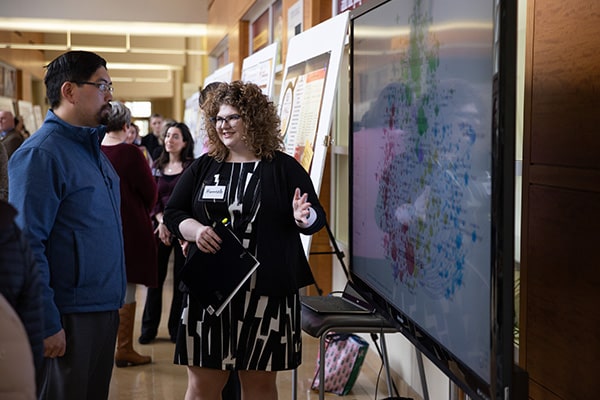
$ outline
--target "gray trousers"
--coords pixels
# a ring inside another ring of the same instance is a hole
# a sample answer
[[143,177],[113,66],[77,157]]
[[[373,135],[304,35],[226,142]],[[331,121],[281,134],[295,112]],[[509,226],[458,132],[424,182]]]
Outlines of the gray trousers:
[[44,358],[44,362],[37,380],[40,391],[39,400],[107,400],[113,366],[117,331],[119,324],[119,317],[118,310],[113,311],[62,315],[62,322],[66,337],[66,351],[64,357],[52,358]]

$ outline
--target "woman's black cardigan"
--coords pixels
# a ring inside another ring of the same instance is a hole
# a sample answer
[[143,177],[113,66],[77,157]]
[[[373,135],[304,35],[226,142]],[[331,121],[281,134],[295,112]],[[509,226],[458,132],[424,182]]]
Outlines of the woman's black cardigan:
[[[257,272],[256,289],[258,294],[276,296],[286,295],[296,292],[299,288],[314,283],[314,278],[311,272],[302,244],[300,233],[308,235],[314,234],[326,224],[326,215],[319,201],[310,177],[300,164],[292,157],[282,152],[277,152],[272,160],[261,159],[260,178],[261,194],[256,226],[256,256],[260,263]],[[177,184],[165,208],[164,221],[171,232],[183,240],[178,224],[188,218],[193,218],[205,225],[212,224],[203,208],[198,201],[203,181],[213,185],[215,175],[219,170],[220,163],[205,154],[196,160],[184,172]],[[296,187],[303,193],[308,193],[308,200],[318,217],[310,227],[303,229],[297,226],[294,219],[292,202]]]

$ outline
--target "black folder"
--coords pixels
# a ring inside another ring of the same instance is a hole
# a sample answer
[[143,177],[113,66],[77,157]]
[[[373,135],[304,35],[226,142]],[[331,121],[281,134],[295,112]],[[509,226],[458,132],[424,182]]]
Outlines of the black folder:
[[211,314],[219,315],[243,285],[257,268],[260,264],[255,257],[245,249],[240,241],[232,230],[222,223],[215,223],[213,228],[222,240],[219,251],[213,254],[200,251],[195,244],[190,244],[190,249],[185,263],[181,272],[181,280],[188,288],[191,296],[197,300]]

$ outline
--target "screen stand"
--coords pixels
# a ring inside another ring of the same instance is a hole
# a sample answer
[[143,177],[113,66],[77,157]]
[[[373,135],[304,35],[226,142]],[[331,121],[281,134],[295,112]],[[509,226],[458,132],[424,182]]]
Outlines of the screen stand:
[[421,351],[417,348],[415,347],[416,354],[419,371],[422,388],[423,392],[423,396],[424,400],[429,400],[428,388],[427,387],[426,377],[423,364],[423,357]]

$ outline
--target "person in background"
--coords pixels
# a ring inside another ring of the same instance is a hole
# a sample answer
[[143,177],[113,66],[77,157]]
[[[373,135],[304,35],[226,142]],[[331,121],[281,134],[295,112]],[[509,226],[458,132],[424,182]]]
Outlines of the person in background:
[[157,251],[150,214],[157,200],[157,187],[149,166],[143,155],[135,145],[126,143],[127,131],[131,123],[131,112],[122,102],[112,102],[112,110],[107,125],[107,132],[102,141],[101,149],[108,157],[120,178],[121,208],[127,278],[127,287],[124,306],[119,310],[120,321],[117,339],[117,348],[115,356],[115,366],[122,367],[141,365],[151,363],[151,357],[139,355],[133,348],[133,334],[136,306],[136,284],[154,287],[158,284]]
[[163,116],[157,113],[153,113],[150,118],[150,124],[151,132],[142,137],[141,144],[146,148],[153,159],[158,158],[154,156],[154,152],[156,148],[160,146],[160,137],[161,131],[163,124]]
[[[43,358],[43,342],[44,336],[43,321],[44,317],[43,312],[41,277],[30,248],[22,232],[14,221],[17,213],[16,209],[4,200],[0,200],[0,292],[17,314],[24,327],[27,334],[29,347],[33,356],[30,362],[39,376]],[[22,353],[19,362],[27,363],[27,357]],[[0,350],[1,359],[5,358],[6,352]],[[1,373],[2,380],[8,379],[6,373]],[[16,364],[9,367],[10,368],[17,368]],[[0,398],[4,398],[1,389]],[[6,327],[1,324],[3,332]]]
[[158,191],[158,200],[152,212],[156,225],[155,231],[158,242],[158,287],[148,287],[142,321],[141,335],[138,340],[140,344],[148,344],[156,338],[161,317],[162,309],[163,286],[167,274],[170,255],[174,253],[173,268],[173,294],[168,321],[168,329],[171,341],[175,341],[181,315],[183,295],[179,288],[179,273],[185,261],[182,249],[177,240],[163,222],[164,208],[183,171],[190,165],[193,160],[194,143],[189,129],[186,124],[179,122],[172,122],[166,126],[165,147],[163,152],[154,164],[153,173],[157,181]]
[[0,200],[8,200],[8,158],[6,150],[3,144],[0,141]]
[[6,150],[8,158],[10,159],[15,150],[23,143],[25,139],[21,133],[15,127],[15,118],[12,112],[4,110],[0,110],[0,141],[4,146]]
[[104,400],[108,398],[120,309],[123,304],[126,286],[123,237],[120,210],[120,196],[119,177],[108,159],[100,149],[100,141],[110,114],[113,87],[104,59],[95,53],[84,51],[69,51],[57,57],[46,66],[45,82],[50,109],[40,129],[17,149],[9,161],[9,201],[19,211],[16,221],[29,243],[41,275],[44,310],[44,357],[41,375],[40,399],[71,399]]
[[129,126],[126,131],[127,134],[125,140],[126,143],[133,144],[137,146],[141,146],[141,139],[139,135],[139,128],[136,124],[132,122]]
[[184,299],[184,309],[176,345],[174,363],[188,366],[188,385],[185,399],[218,399],[232,371],[238,374],[244,399],[274,400],[278,398],[276,382],[277,371],[295,369],[301,362],[301,310],[299,289],[314,282],[302,244],[300,234],[313,234],[325,225],[325,216],[309,175],[295,159],[283,152],[283,142],[280,133],[280,122],[275,106],[255,83],[234,82],[218,86],[203,108],[215,124],[208,126],[209,152],[198,159],[184,172],[165,209],[164,220],[167,226],[179,239],[187,241],[199,251],[217,253],[221,239],[212,228],[213,223],[228,218],[231,228],[248,250],[256,256],[261,265],[218,317],[208,312],[187,293]]
[[152,154],[152,158],[155,159],[159,158],[162,153],[164,149],[164,142],[167,130],[169,126],[173,123],[178,122],[173,119],[169,118],[164,118],[162,122],[159,137],[159,143],[157,147],[153,150]]
[[208,98],[211,92],[218,87],[221,82],[211,82],[202,89],[199,94],[199,106],[200,108],[199,113],[198,128],[196,133],[196,137],[194,137],[195,145],[195,150],[194,157],[197,158],[208,151],[208,141],[206,125],[210,123],[207,118],[202,108],[204,103]]
[[27,139],[30,135],[30,133],[25,126],[23,117],[19,115],[14,117],[15,127],[16,130],[21,133],[24,139]]
[[127,143],[136,145],[142,152],[150,167],[152,167],[153,161],[147,149],[141,144],[141,140],[139,134],[139,127],[135,123],[131,123],[126,131],[127,135],[125,141]]

